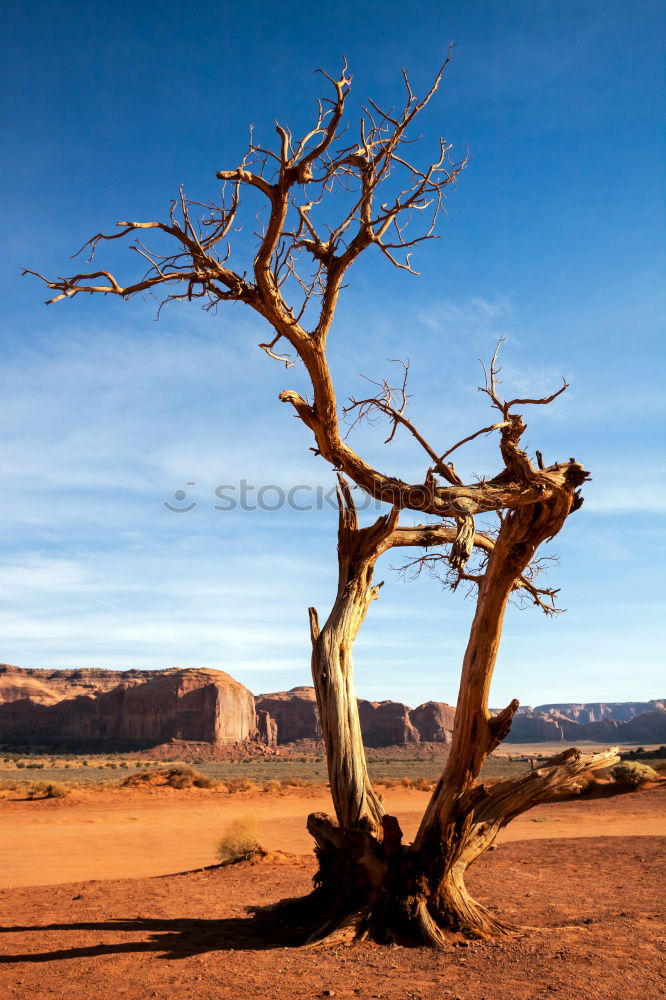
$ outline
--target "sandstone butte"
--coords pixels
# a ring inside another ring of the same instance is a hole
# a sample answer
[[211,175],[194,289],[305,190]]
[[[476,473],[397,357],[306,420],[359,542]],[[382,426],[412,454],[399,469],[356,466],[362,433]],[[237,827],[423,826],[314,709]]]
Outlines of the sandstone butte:
[[[321,738],[314,688],[305,686],[255,697],[244,685],[219,669],[202,668],[117,671],[87,668],[72,670],[31,670],[0,664],[0,744],[71,747],[78,749],[141,749],[175,740],[220,744],[255,742],[271,746]],[[516,742],[596,740],[652,743],[666,741],[666,705],[661,701],[641,702],[543,705],[533,709],[521,709],[515,718],[509,740]],[[370,747],[450,742],[455,713],[453,706],[432,700],[412,709],[399,702],[358,700],[364,743]]]
[[222,671],[202,668],[161,671],[131,671],[123,673],[97,670],[60,671],[24,671],[19,668],[3,666],[0,672],[0,741],[7,743],[38,744],[107,745],[119,748],[140,748],[175,740],[217,743],[245,741],[256,734],[256,714],[253,694],[243,685]]

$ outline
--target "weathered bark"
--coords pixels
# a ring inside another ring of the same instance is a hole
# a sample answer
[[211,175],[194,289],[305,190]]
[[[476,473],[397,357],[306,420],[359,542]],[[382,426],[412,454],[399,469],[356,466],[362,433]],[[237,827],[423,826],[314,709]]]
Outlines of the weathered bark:
[[312,673],[325,743],[331,793],[338,820],[342,828],[378,829],[384,810],[369,781],[353,679],[353,643],[371,602],[377,598],[379,587],[372,584],[374,565],[396,523],[396,513],[380,518],[371,527],[359,530],[356,512],[347,483],[340,476],[338,490],[339,514],[338,547],[339,578],[336,600],[324,625],[320,631],[316,609],[310,608],[312,647]]
[[[337,820],[317,812],[308,818],[308,829],[315,841],[319,865],[314,894],[321,923],[312,934],[312,942],[358,939],[370,935],[381,940],[412,939],[442,948],[450,931],[476,936],[511,932],[509,928],[469,895],[464,880],[466,869],[489,848],[505,824],[570,783],[579,774],[609,765],[617,759],[614,750],[586,756],[573,748],[520,777],[488,788],[476,782],[484,760],[509,731],[517,700],[493,718],[488,711],[488,695],[508,599],[541,542],[558,531],[571,508],[574,490],[556,496],[556,500],[516,510],[504,518],[498,537],[491,548],[482,539],[488,558],[464,660],[451,752],[446,768],[435,790],[413,845],[404,845],[397,819],[386,814],[369,781],[352,678],[352,643],[379,588],[371,582],[377,557],[393,545],[423,544],[430,527],[398,528],[396,512],[361,530],[346,482],[340,477],[338,547],[339,581],[335,604],[321,631],[315,610],[310,608],[313,646],[312,669],[325,741],[332,797]],[[455,543],[459,529],[438,527],[433,539]]]
[[383,815],[379,829],[345,828],[324,813],[312,813],[308,818],[308,829],[315,841],[319,865],[313,896],[317,915],[310,943],[327,943],[370,937],[382,942],[415,941],[439,948],[446,947],[452,933],[476,938],[515,932],[469,895],[463,878],[468,867],[492,845],[498,833],[512,818],[549,799],[555,790],[566,786],[578,775],[609,766],[618,759],[615,748],[599,754],[585,754],[571,748],[538,769],[492,787],[477,786],[459,813],[459,826],[446,843],[430,842],[427,846],[403,845],[401,831],[395,816]]

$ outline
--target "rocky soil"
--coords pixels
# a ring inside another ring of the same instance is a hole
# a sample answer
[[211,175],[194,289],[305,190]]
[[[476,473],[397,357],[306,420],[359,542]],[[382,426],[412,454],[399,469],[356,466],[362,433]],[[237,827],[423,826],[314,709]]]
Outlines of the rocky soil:
[[313,998],[408,1000],[642,1000],[666,996],[663,959],[663,890],[666,854],[661,837],[637,837],[526,841],[501,845],[470,874],[473,892],[517,924],[530,926],[516,938],[468,943],[452,939],[450,949],[440,954],[423,949],[369,945],[312,950],[299,950],[285,925],[269,915],[253,917],[252,910],[308,891],[314,863],[308,858],[273,853],[259,862],[166,877],[71,883],[52,887],[0,890],[0,994],[10,1000],[34,1000],[65,996],[74,1000],[212,1000],[278,1000]]

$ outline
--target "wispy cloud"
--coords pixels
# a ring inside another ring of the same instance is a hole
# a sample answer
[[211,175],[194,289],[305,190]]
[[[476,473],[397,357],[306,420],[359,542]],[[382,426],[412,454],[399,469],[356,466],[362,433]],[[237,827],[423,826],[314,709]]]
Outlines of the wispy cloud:
[[[305,610],[312,603],[325,615],[335,591],[335,511],[216,512],[215,486],[226,483],[332,486],[332,472],[309,452],[310,435],[276,399],[283,387],[304,388],[302,373],[269,363],[255,346],[263,334],[252,324],[226,325],[224,338],[213,337],[206,321],[184,336],[176,321],[147,327],[141,314],[136,326],[90,330],[62,328],[59,338],[14,351],[0,376],[5,411],[3,464],[10,472],[3,496],[6,539],[0,582],[4,594],[2,659],[33,667],[209,665],[229,670],[256,691],[308,682],[310,653]],[[377,575],[388,582],[358,641],[359,691],[366,697],[400,697],[413,704],[432,696],[453,700],[473,604],[457,595],[453,600],[429,580],[407,585],[397,581],[386,558]],[[412,416],[443,448],[487,420],[487,400],[473,390],[478,357],[493,349],[497,334],[516,326],[510,299],[476,297],[459,303],[445,302],[418,316],[424,339],[410,388]],[[555,457],[566,457],[572,439],[589,456],[594,475],[582,517],[593,517],[598,548],[615,533],[617,517],[663,510],[665,493],[654,464],[644,458],[647,487],[628,490],[604,452],[608,413],[590,404],[580,425],[573,396],[559,407],[530,413],[529,441]],[[409,435],[401,433],[385,448],[383,428],[365,427],[354,432],[353,442],[383,469],[417,481],[428,462]],[[554,366],[541,366],[518,329],[505,346],[503,378],[510,394],[550,393],[560,377]],[[457,462],[463,475],[498,470],[497,440],[480,438]],[[575,547],[557,574],[558,585],[594,577]],[[343,383],[353,384],[366,360],[363,352],[337,360],[335,345],[331,350]],[[447,354],[445,397],[441,370],[422,361],[452,339],[467,368]],[[506,640],[513,659],[511,675],[531,669],[533,653],[528,644],[514,643],[510,628]],[[377,318],[387,336],[387,356],[400,337],[402,317],[386,313]],[[181,487],[198,506],[188,514],[170,513],[163,504]],[[535,637],[544,624],[536,618],[520,618],[520,634]],[[377,345],[363,345],[369,360]],[[544,680],[541,700],[552,695]]]

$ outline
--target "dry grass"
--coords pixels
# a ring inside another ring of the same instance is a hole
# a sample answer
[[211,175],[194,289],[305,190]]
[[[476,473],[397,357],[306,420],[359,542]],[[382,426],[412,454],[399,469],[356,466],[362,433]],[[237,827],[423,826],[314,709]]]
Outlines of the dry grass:
[[31,783],[27,788],[26,792],[28,799],[61,799],[67,796],[69,789],[63,784],[56,782],[37,781]]
[[616,782],[621,785],[628,788],[635,789],[648,782],[657,780],[660,776],[652,767],[646,764],[633,761],[623,761],[612,768],[612,775]]
[[122,783],[122,787],[135,787],[160,785],[176,789],[188,789],[193,787],[202,788],[213,788],[217,785],[213,779],[186,764],[178,764],[173,766],[141,771],[137,774],[129,775]]
[[239,817],[232,821],[226,828],[217,846],[217,855],[220,861],[224,862],[244,859],[250,857],[262,849],[259,840],[259,828],[254,815],[248,814]]

